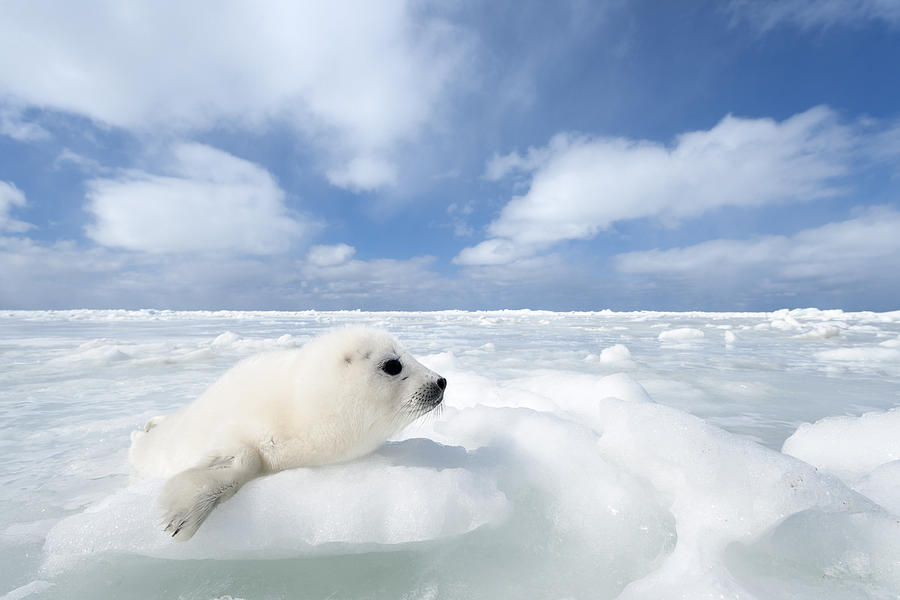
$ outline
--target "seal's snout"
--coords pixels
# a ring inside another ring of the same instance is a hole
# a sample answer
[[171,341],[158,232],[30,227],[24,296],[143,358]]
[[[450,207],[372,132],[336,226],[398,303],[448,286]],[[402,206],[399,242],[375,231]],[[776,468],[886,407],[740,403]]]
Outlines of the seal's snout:
[[447,380],[442,377],[437,376],[437,378],[427,381],[414,393],[410,399],[410,403],[419,414],[423,414],[435,408],[442,403],[445,389],[447,385]]
[[441,403],[443,399],[444,391],[447,385],[447,379],[440,377],[431,383],[430,403],[433,407]]

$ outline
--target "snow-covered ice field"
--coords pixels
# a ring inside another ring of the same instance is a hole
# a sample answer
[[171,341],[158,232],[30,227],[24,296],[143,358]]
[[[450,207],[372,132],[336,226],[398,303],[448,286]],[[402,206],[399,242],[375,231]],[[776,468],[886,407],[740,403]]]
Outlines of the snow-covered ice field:
[[[403,313],[92,311],[0,312],[0,598],[385,598],[688,598],[900,598],[900,399],[900,313],[854,313],[807,309],[772,313],[559,313],[524,311]],[[127,458],[130,430],[191,400],[238,359],[264,349],[298,345],[324,329],[348,323],[387,327],[420,361],[449,379],[444,410],[414,424],[372,456],[349,464],[284,472],[254,481],[216,510],[191,541],[176,544],[160,532],[156,495],[161,482],[130,479]]]

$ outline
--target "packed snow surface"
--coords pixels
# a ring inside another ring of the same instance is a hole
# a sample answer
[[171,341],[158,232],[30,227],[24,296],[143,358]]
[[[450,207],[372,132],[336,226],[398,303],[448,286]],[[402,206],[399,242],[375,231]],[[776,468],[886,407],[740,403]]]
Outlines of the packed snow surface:
[[[527,311],[400,313],[328,312],[0,311],[0,599],[87,598],[598,598],[655,599],[900,598],[900,313],[856,313],[804,309],[769,313],[558,313]],[[422,362],[449,379],[443,408],[408,427],[372,455],[346,464],[287,471],[252,481],[216,510],[190,542],[176,543],[161,532],[157,496],[163,481],[132,477],[126,460],[130,431],[189,402],[237,360],[263,350],[298,346],[325,329],[350,324],[386,327]]]

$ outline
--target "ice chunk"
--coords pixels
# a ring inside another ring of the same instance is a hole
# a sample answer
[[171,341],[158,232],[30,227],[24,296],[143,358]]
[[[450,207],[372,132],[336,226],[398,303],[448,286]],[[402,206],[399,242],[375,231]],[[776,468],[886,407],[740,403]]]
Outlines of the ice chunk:
[[[853,492],[836,480],[821,476],[809,465],[723,431],[679,410],[651,403],[595,398],[578,421],[563,421],[558,414],[519,409],[475,407],[461,411],[436,424],[433,437],[462,444],[476,454],[487,448],[502,449],[504,484],[513,489],[532,486],[553,500],[541,509],[557,533],[575,547],[589,547],[601,572],[615,565],[620,572],[646,573],[623,588],[621,598],[661,597],[703,597],[728,590],[733,597],[750,597],[748,590],[734,580],[725,557],[734,543],[751,544],[789,515],[820,508],[830,513],[845,513],[852,507],[862,508]],[[885,565],[900,558],[894,547],[880,537],[861,547],[861,553]],[[553,392],[532,378],[532,393]],[[554,394],[553,400],[574,411],[574,406]],[[816,532],[801,530],[795,536],[814,538]],[[749,560],[740,559],[738,567],[746,567]]]
[[131,358],[131,355],[123,351],[119,345],[110,340],[95,340],[91,342],[83,344],[75,351],[65,356],[56,358],[52,360],[53,364],[59,364],[74,363],[83,366],[89,365],[94,366],[103,366],[125,361]]
[[[734,543],[751,543],[788,515],[819,507],[831,512],[848,511],[854,494],[836,481],[821,477],[810,466],[725,432],[681,411],[657,404],[626,404],[611,399],[601,402],[600,411],[604,429],[599,445],[604,455],[626,466],[630,473],[650,482],[658,497],[668,498],[667,504],[675,519],[678,538],[676,547],[660,566],[650,574],[626,587],[620,598],[683,597],[751,597],[748,589],[737,583],[725,561],[726,552]],[[864,547],[868,555],[874,556],[887,548],[890,558],[882,559],[884,565],[900,557],[894,544],[885,546],[885,539]],[[797,536],[802,539],[816,536],[813,530],[801,530]]]
[[616,344],[602,350],[599,356],[592,353],[585,356],[585,361],[590,362],[596,362],[609,365],[614,365],[620,368],[633,366],[630,350],[624,344]]
[[624,582],[645,574],[671,551],[676,542],[675,522],[666,507],[667,498],[658,494],[645,478],[603,452],[600,445],[602,440],[595,429],[551,413],[519,409],[476,407],[461,411],[452,418],[435,425],[435,437],[462,442],[476,454],[497,457],[501,488],[510,490],[510,500],[522,509],[539,511],[530,528],[541,532],[550,527],[549,540],[545,539],[564,560],[560,567],[579,572],[591,572],[603,589],[591,590],[602,597],[614,597],[610,590],[620,590]]
[[524,407],[553,413],[562,410],[584,417],[590,417],[596,413],[596,400],[611,397],[630,402],[649,402],[650,397],[641,385],[627,374],[623,373],[601,376],[579,373],[565,373],[553,372],[521,378],[507,382],[497,388],[495,406]]
[[803,327],[801,323],[791,315],[783,313],[780,311],[769,321],[769,327],[774,330],[785,331],[789,331],[801,329]]
[[45,546],[45,572],[52,573],[68,568],[76,559],[102,553],[123,553],[174,559],[213,558],[271,558],[304,555],[362,552],[381,545],[395,546],[465,534],[484,525],[502,521],[508,510],[507,500],[490,477],[464,467],[444,468],[443,456],[458,462],[457,448],[442,448],[430,441],[433,447],[429,466],[406,466],[405,459],[415,460],[416,444],[409,444],[410,451],[395,450],[390,458],[376,455],[352,463],[314,469],[296,469],[253,480],[214,511],[195,536],[186,543],[175,542],[160,530],[157,498],[162,484],[161,480],[142,480],[77,514],[63,519],[49,532]]
[[600,356],[600,361],[604,363],[613,363],[630,362],[631,358],[631,353],[625,345],[619,344],[612,345],[614,346],[603,349]]
[[231,347],[242,338],[235,333],[230,331],[226,331],[215,338],[211,343],[211,348],[221,349]]
[[226,331],[219,335],[209,344],[209,348],[220,351],[235,350],[257,352],[286,347],[297,347],[302,345],[303,341],[290,334],[284,334],[275,339],[269,338],[245,338],[231,331]]
[[694,328],[688,328],[686,327],[662,331],[658,336],[659,341],[670,343],[681,343],[695,341],[705,337],[704,331]]
[[784,443],[782,451],[851,482],[884,464],[900,459],[900,407],[884,412],[870,412],[859,417],[843,416],[824,418],[812,424],[803,424]]
[[826,323],[814,325],[812,329],[804,333],[793,336],[793,337],[801,339],[826,339],[835,337],[841,335],[841,328],[835,325]]
[[900,572],[897,568],[897,561],[900,556],[900,524],[896,518],[883,512],[867,509],[865,503],[849,499],[849,510],[836,511],[815,507],[789,515],[758,540],[749,544],[736,543],[726,551],[725,562],[736,581],[755,592],[753,598],[796,598],[812,600],[823,598],[852,599],[893,599],[900,588]]

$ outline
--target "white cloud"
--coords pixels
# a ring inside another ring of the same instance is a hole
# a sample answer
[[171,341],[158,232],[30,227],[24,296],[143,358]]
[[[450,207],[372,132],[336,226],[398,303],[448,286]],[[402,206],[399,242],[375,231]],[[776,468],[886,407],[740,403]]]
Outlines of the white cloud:
[[339,244],[335,245],[318,245],[311,247],[307,254],[307,263],[314,267],[332,267],[344,264],[353,257],[356,251],[355,247],[345,244]]
[[406,273],[412,271],[417,271],[434,263],[435,258],[431,256],[423,256],[405,260],[387,259],[360,260],[356,259],[342,262],[338,264],[326,265],[310,263],[305,264],[302,269],[304,276],[313,279],[350,282],[374,282],[385,283],[392,280],[403,279],[411,280],[406,283],[412,286],[416,284],[415,278],[392,276],[401,273]]
[[[900,263],[900,212],[890,207],[875,207],[852,219],[798,232],[791,236],[764,236],[749,240],[713,240],[682,248],[634,252],[619,255],[614,260],[616,267],[621,273],[656,278],[664,282],[681,282],[703,295],[715,289],[747,298],[778,292],[788,295],[814,290],[821,295],[831,292],[848,294],[858,299],[874,300],[867,291],[900,290],[900,281],[895,266]],[[736,289],[722,290],[723,286],[732,286]]]
[[459,237],[471,237],[474,233],[474,229],[468,224],[467,219],[474,211],[474,204],[470,201],[461,205],[457,203],[452,203],[446,208],[446,212],[449,218],[449,225],[453,228],[454,236]]
[[0,237],[0,306],[7,308],[119,308],[228,309],[337,309],[358,308],[375,310],[444,308],[455,305],[454,287],[451,282],[432,271],[433,257],[416,257],[406,260],[384,259],[363,260],[349,259],[339,264],[319,265],[304,261],[298,263],[292,256],[252,257],[202,254],[174,257],[163,254],[136,253],[98,246],[85,247],[70,241],[45,244],[22,237]]
[[874,160],[884,162],[892,166],[896,173],[900,176],[900,121],[894,121],[890,125],[875,133],[872,137],[872,141],[866,146],[866,150]]
[[0,135],[4,135],[20,141],[36,141],[46,139],[50,137],[49,132],[39,125],[33,122],[28,121],[23,118],[21,112],[10,107],[0,106]]
[[288,215],[284,203],[285,194],[267,171],[253,163],[201,144],[179,144],[172,147],[164,173],[160,175],[133,170],[122,172],[118,177],[93,179],[87,182],[87,209],[95,221],[85,229],[89,237],[103,246],[154,253],[210,252],[263,255],[284,252],[304,231],[306,224]]
[[736,17],[746,19],[763,31],[767,31],[782,23],[790,23],[805,29],[838,25],[853,25],[867,21],[882,21],[892,26],[900,26],[900,4],[895,0],[732,0],[729,8]]
[[10,215],[11,210],[15,207],[23,208],[26,204],[25,194],[13,184],[8,182],[0,181],[0,232],[5,231],[15,233],[21,233],[33,227],[29,224],[13,219]]
[[99,246],[84,247],[71,241],[63,241],[47,244],[20,237],[14,238],[0,237],[0,306],[11,308],[141,308],[145,307],[195,309],[241,308],[299,308],[304,306],[297,303],[297,277],[285,278],[292,268],[288,260],[276,257],[263,260],[248,257],[199,255],[172,257],[166,255],[128,252]]
[[679,136],[671,147],[650,141],[558,134],[545,148],[531,149],[524,156],[514,153],[506,157],[495,157],[488,165],[487,177],[497,179],[519,171],[530,177],[527,193],[512,198],[488,229],[492,238],[460,253],[454,261],[463,264],[499,264],[534,254],[564,240],[588,239],[619,221],[651,217],[670,224],[725,206],[756,206],[775,203],[805,201],[838,194],[836,178],[848,172],[849,152],[855,142],[855,131],[839,123],[833,110],[820,106],[780,122],[769,119],[749,119],[727,116],[710,130],[690,132]]
[[610,282],[605,274],[601,272],[602,262],[590,260],[586,262],[576,261],[552,253],[546,255],[518,259],[508,264],[462,265],[457,285],[464,289],[471,306],[482,308],[546,308],[560,310],[584,309],[597,310],[610,307],[610,302],[621,301],[621,293],[614,289],[620,287],[614,282]]
[[465,248],[451,261],[455,264],[464,265],[503,265],[511,263],[523,258],[527,258],[532,253],[509,240],[503,239],[489,239],[474,246]]
[[451,283],[430,269],[436,259],[430,255],[403,260],[391,259],[347,260],[334,264],[321,264],[310,260],[300,265],[301,289],[304,294],[317,298],[321,305],[336,307],[368,307],[378,309],[397,309],[402,310],[440,308],[455,305],[451,296],[455,289]]
[[326,173],[328,180],[336,186],[356,191],[369,191],[388,186],[394,186],[397,182],[396,168],[391,162],[378,158],[360,156],[337,168],[329,169]]
[[486,165],[484,178],[489,181],[499,181],[512,174],[533,172],[542,166],[552,155],[565,150],[570,138],[564,135],[558,135],[551,140],[547,147],[541,148],[529,148],[525,155],[520,155],[517,151],[506,155],[493,155]]
[[103,166],[96,160],[75,152],[68,148],[63,148],[56,157],[53,162],[53,169],[60,169],[67,166],[72,166],[85,173],[96,174],[109,173],[115,170]]
[[226,124],[231,127],[262,128],[286,123],[318,146],[334,183],[358,190],[394,184],[393,158],[399,147],[415,140],[437,114],[451,84],[460,78],[468,44],[466,35],[411,3],[398,1],[296,3],[285,0],[262,3],[182,2],[170,0],[150,3],[68,2],[30,2],[5,4],[0,25],[0,95],[18,104],[80,114],[101,123],[144,133],[166,132],[180,134]]

